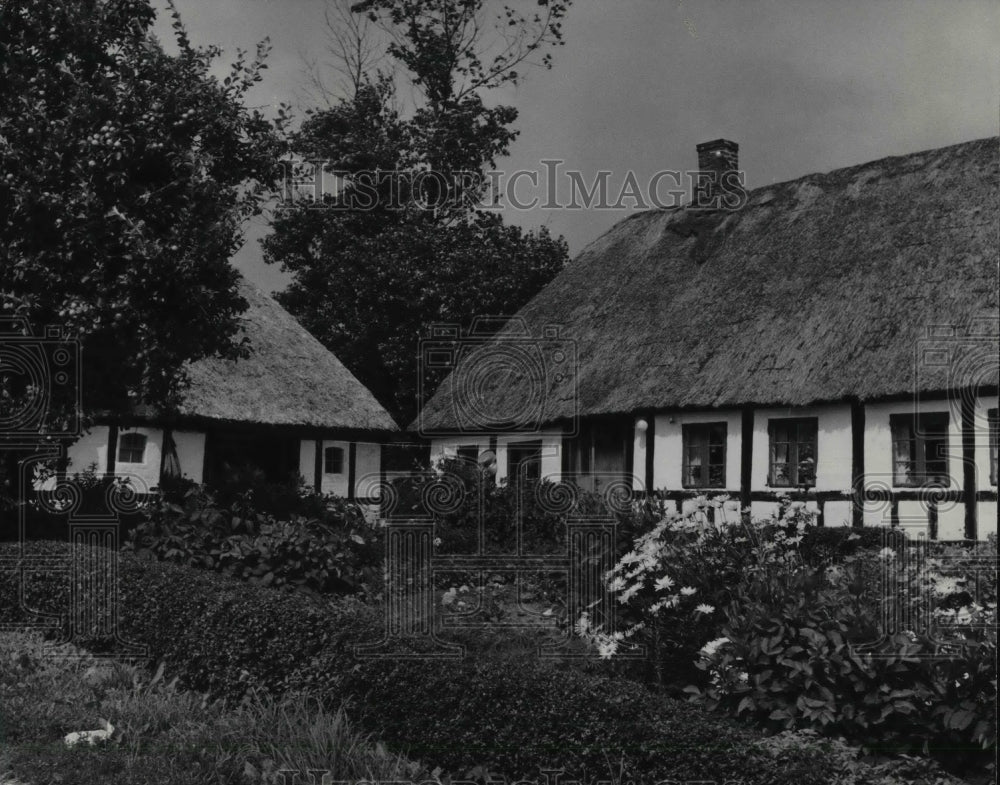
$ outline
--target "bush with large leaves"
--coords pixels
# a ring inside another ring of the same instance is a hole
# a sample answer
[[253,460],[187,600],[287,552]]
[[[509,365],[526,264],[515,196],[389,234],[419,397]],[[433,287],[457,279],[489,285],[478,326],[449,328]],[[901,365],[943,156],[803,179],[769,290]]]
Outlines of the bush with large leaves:
[[[228,508],[220,508],[204,490],[196,488],[189,490],[182,505],[164,500],[130,533],[127,547],[138,552],[149,553],[161,560],[214,570],[261,585],[292,588],[319,594],[377,593],[381,584],[382,560],[382,537],[379,529],[369,524],[358,506],[335,497],[323,498],[323,507],[315,517],[294,516],[284,520],[255,510],[242,498]],[[310,498],[310,506],[316,507],[316,500]]]
[[[707,689],[690,688],[696,700],[771,728],[814,728],[883,749],[922,750],[955,760],[996,747],[996,540],[968,549],[945,545],[929,556],[910,549],[861,552],[827,568],[805,564],[796,559],[770,558],[755,565],[734,585],[719,639],[708,645],[699,664],[712,678]],[[992,580],[983,580],[982,564],[993,562]],[[978,581],[978,598],[968,595]],[[930,628],[920,629],[925,620],[934,620]]]

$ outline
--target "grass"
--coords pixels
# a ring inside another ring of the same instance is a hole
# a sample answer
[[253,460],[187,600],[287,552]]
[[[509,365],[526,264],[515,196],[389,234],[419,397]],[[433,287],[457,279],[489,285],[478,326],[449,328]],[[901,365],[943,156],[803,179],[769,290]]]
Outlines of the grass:
[[[159,673],[152,677],[142,669],[93,657],[69,646],[54,647],[33,634],[0,633],[0,784],[33,785],[37,783],[133,785],[192,785],[206,783],[283,783],[280,770],[328,770],[331,780],[364,781],[417,780],[423,772],[420,766],[388,752],[381,745],[353,730],[341,708],[332,709],[312,699],[290,695],[275,700],[253,696],[234,707],[182,690]],[[63,740],[68,732],[99,729],[105,719],[115,727],[115,739],[92,746],[67,747]]]

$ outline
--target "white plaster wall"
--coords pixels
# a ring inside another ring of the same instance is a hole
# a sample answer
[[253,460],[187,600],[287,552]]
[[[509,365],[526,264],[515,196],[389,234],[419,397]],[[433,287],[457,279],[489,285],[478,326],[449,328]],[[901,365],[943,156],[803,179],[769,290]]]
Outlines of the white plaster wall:
[[783,490],[771,488],[768,484],[770,453],[768,423],[770,419],[805,417],[814,417],[818,419],[816,466],[816,487],[809,489],[814,491],[850,490],[852,486],[851,416],[849,404],[823,406],[786,408],[764,408],[755,410],[753,436],[753,462],[751,476],[751,488],[755,491]]
[[359,442],[356,447],[355,496],[364,497],[378,496],[377,489],[380,476],[381,452],[381,445],[376,443]]
[[977,508],[978,512],[977,527],[977,531],[978,539],[983,540],[987,539],[990,534],[997,534],[998,526],[998,507],[997,502],[989,501],[991,502],[980,502]]
[[[561,477],[562,459],[562,429],[549,429],[544,431],[520,434],[499,434],[496,441],[497,483],[507,479],[507,448],[509,444],[530,441],[542,441],[541,476],[557,482]],[[458,447],[477,446],[481,451],[488,449],[490,438],[486,435],[470,435],[432,440],[430,452],[432,463],[444,457],[457,457]]]
[[850,526],[853,521],[853,503],[849,500],[832,500],[826,502],[824,506],[824,522],[825,526]]
[[144,427],[119,428],[118,437],[120,442],[122,435],[136,432],[146,435],[147,440],[143,463],[126,463],[121,461],[119,451],[116,447],[116,461],[114,469],[115,474],[121,477],[127,477],[138,492],[143,493],[159,485],[163,433],[160,429]]
[[[717,494],[727,491],[738,494],[740,485],[741,443],[742,414],[738,411],[711,410],[707,411],[657,415],[655,423],[653,483],[655,490],[681,490],[683,480],[683,425],[710,422],[723,422],[727,424],[725,489],[711,489],[707,492]],[[642,462],[633,463],[634,467],[644,467],[644,453]]]
[[203,480],[203,475],[205,455],[205,434],[201,432],[189,431],[174,431],[172,435],[176,448],[178,458],[183,476],[200,484]]
[[301,439],[299,443],[299,473],[309,488],[315,489],[315,462],[316,440],[312,439]]
[[67,453],[69,459],[68,474],[83,473],[92,464],[96,464],[96,472],[103,473],[107,467],[108,426],[98,425],[85,433],[75,442],[69,446]]

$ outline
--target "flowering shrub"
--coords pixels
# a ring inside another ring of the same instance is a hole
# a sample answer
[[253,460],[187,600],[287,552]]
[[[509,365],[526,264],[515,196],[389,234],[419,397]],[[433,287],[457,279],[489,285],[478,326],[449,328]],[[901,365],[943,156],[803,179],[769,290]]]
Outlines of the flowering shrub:
[[[762,559],[733,588],[733,597],[726,609],[721,638],[702,648],[698,666],[710,677],[706,688],[690,687],[694,700],[777,729],[813,728],[878,747],[939,753],[953,760],[996,745],[996,573],[970,572],[968,566],[982,564],[984,555],[996,562],[995,541],[972,552],[955,553],[955,546],[942,548],[928,556],[919,546],[860,553],[825,569],[792,560]],[[968,590],[979,577],[979,595],[974,602]]]
[[200,489],[191,489],[186,496],[182,506],[164,500],[130,534],[126,546],[138,552],[150,553],[160,560],[206,568],[266,586],[294,588],[319,594],[370,593],[377,590],[381,574],[382,548],[378,529],[367,524],[359,507],[331,496],[321,517],[308,518],[300,516],[280,521],[272,515],[258,513],[250,507],[244,496],[227,509],[217,507],[213,498]]
[[577,632],[608,658],[644,643],[657,679],[677,689],[683,681],[692,700],[775,730],[814,729],[882,748],[950,752],[952,759],[996,744],[996,541],[976,549],[936,544],[930,551],[892,531],[862,534],[847,529],[819,536],[809,511],[784,499],[773,519],[726,525],[711,522],[724,499],[701,499],[688,514],[663,514],[608,574],[609,587],[621,605],[619,629],[606,629],[586,616],[577,621]]
[[695,662],[700,646],[717,635],[723,618],[721,610],[731,601],[731,588],[763,553],[793,554],[815,517],[802,506],[783,500],[774,518],[753,523],[746,515],[739,525],[712,523],[728,498],[723,497],[696,499],[694,508],[685,514],[652,510],[655,517],[651,527],[635,539],[632,549],[622,556],[609,576],[609,587],[621,606],[617,613],[622,629],[611,631],[594,624],[587,615],[577,621],[577,633],[591,641],[603,656],[610,657],[624,648],[645,645],[655,680],[679,689],[700,677]]

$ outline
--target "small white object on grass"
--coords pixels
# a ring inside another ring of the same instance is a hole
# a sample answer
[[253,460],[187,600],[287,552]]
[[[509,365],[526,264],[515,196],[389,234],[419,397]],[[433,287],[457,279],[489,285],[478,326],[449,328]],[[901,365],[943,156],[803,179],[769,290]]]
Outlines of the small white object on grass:
[[84,743],[92,745],[109,740],[113,737],[115,728],[109,721],[103,720],[104,728],[96,730],[75,732],[71,732],[64,737],[64,742],[66,746],[71,747]]

